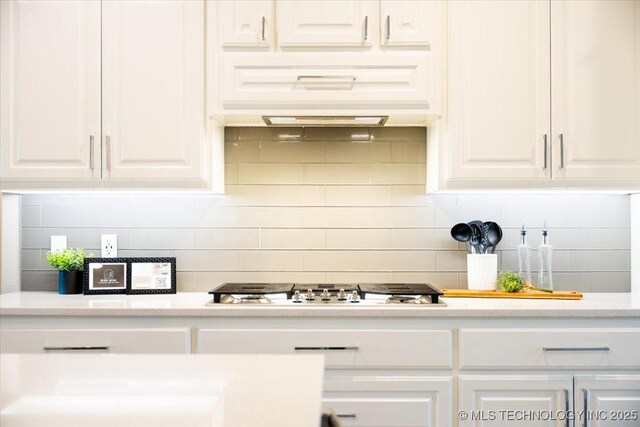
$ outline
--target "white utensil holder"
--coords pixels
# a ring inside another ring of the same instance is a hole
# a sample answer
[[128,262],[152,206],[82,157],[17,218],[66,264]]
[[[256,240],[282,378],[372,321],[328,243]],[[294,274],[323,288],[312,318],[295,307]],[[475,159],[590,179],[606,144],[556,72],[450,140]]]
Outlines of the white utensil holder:
[[496,290],[497,274],[497,254],[467,254],[467,265],[468,289],[479,290]]

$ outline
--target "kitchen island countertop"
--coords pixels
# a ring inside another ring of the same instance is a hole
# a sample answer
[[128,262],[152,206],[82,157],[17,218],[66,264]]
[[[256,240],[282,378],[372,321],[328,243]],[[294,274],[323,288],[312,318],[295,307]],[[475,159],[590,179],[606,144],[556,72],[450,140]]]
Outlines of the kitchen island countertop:
[[640,295],[627,293],[587,293],[582,300],[481,299],[467,298],[441,298],[447,306],[395,306],[380,304],[372,304],[355,307],[350,305],[343,306],[243,305],[228,305],[206,306],[211,299],[206,293],[184,292],[172,295],[96,295],[92,296],[74,295],[60,295],[54,292],[18,292],[0,295],[0,316],[146,316],[213,317],[411,317],[415,318],[536,317],[564,317],[568,318],[601,317],[619,318],[628,317],[640,318]]

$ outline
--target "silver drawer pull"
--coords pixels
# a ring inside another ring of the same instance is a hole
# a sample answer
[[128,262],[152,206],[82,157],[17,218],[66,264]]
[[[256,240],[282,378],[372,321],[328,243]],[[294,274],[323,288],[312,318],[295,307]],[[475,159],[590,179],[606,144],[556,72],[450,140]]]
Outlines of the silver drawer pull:
[[610,351],[610,347],[543,347],[543,351],[548,352],[605,352]]
[[348,75],[298,75],[297,78],[298,81],[311,79],[316,80],[345,80],[356,81],[356,76]]
[[357,418],[357,414],[353,413],[349,414],[336,414],[336,417],[341,418],[349,418],[353,419]]
[[358,351],[360,347],[354,346],[329,346],[325,347],[294,347],[295,352],[296,351]]
[[47,346],[43,347],[43,351],[109,351],[109,346],[64,346],[58,347]]

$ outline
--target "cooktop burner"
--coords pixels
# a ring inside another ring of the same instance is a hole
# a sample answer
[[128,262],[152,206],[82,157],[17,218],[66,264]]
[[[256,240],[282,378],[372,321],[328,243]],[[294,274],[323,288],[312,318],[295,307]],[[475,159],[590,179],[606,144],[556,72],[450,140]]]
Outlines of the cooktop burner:
[[[285,304],[314,304],[318,305],[331,304],[366,305],[386,303],[387,304],[401,304],[412,305],[416,304],[445,306],[438,298],[443,294],[440,290],[429,284],[365,283],[360,284],[284,283],[225,283],[208,293],[213,295],[212,304],[222,303],[227,304],[270,304],[274,303]],[[271,300],[273,294],[281,294],[280,299]],[[365,302],[367,295],[371,297]]]

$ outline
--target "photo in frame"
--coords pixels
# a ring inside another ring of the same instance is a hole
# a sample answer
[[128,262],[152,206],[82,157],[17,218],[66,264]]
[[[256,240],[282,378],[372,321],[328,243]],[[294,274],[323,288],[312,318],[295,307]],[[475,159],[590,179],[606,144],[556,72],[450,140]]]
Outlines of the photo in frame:
[[113,294],[124,294],[127,292],[128,278],[128,258],[85,258],[84,264],[83,285],[83,294],[88,295]]
[[129,258],[128,271],[129,282],[127,288],[127,294],[175,294],[177,290],[176,277],[176,257],[151,257],[147,258]]

